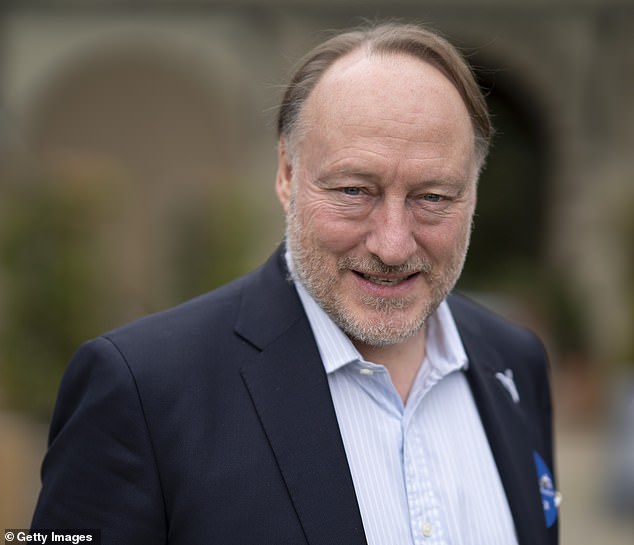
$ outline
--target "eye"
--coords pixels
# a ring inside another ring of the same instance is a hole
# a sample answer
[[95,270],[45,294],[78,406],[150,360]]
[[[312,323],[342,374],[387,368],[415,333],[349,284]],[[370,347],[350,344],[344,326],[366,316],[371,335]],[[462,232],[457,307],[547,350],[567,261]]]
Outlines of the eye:
[[361,194],[362,190],[358,187],[344,187],[343,189],[342,187],[342,192],[346,195],[353,196],[357,196]]
[[443,200],[443,196],[436,194],[427,194],[422,197],[426,201],[435,203],[440,202]]

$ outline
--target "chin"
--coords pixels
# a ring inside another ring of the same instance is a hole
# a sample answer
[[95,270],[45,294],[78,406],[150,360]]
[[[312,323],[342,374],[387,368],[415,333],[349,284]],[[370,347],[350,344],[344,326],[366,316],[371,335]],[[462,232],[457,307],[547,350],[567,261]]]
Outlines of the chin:
[[398,311],[384,312],[374,312],[368,313],[367,309],[363,313],[347,311],[343,309],[330,315],[340,328],[353,340],[371,346],[390,346],[399,344],[416,335],[424,328],[428,314],[424,311],[403,313]]
[[418,323],[413,326],[403,327],[386,327],[382,324],[377,325],[365,326],[345,332],[352,340],[369,346],[380,347],[397,345],[413,337],[421,331],[425,324]]

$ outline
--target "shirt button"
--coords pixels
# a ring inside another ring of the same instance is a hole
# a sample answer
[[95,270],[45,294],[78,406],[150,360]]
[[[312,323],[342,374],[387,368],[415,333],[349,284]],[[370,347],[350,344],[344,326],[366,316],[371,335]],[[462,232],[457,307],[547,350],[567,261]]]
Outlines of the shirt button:
[[432,524],[429,522],[424,522],[421,527],[421,530],[424,537],[429,537],[432,535],[433,529]]
[[374,373],[375,372],[371,369],[366,368],[362,368],[358,371],[361,375],[372,376]]

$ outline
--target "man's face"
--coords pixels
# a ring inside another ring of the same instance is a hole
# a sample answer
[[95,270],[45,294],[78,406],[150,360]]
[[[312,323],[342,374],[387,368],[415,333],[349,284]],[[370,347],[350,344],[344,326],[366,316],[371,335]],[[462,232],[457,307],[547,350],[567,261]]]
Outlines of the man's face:
[[426,320],[453,287],[461,271],[467,250],[476,198],[476,170],[473,130],[466,108],[458,92],[439,70],[409,55],[376,55],[369,57],[359,50],[341,58],[325,73],[305,103],[301,116],[301,135],[289,146],[281,143],[276,191],[287,213],[287,241],[293,257],[295,272],[309,292],[331,317],[354,341],[376,346],[396,344],[420,332]]

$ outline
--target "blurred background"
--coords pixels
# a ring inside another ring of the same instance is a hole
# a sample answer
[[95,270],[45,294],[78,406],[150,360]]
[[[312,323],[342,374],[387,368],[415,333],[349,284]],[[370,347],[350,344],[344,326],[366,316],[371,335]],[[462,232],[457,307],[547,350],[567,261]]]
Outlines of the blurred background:
[[546,343],[553,369],[563,545],[632,545],[634,539],[634,4],[629,0],[429,0],[371,1],[340,0],[20,1],[5,1],[0,16],[0,528],[28,527],[39,484],[39,467],[45,448],[48,422],[63,369],[78,344],[120,323],[166,307],[210,289],[262,263],[283,237],[283,218],[273,192],[275,169],[275,108],[291,68],[303,54],[331,31],[374,19],[395,18],[426,23],[463,48],[485,88],[498,132],[488,166],[481,180],[478,215],[470,254],[459,288],[538,332]]

